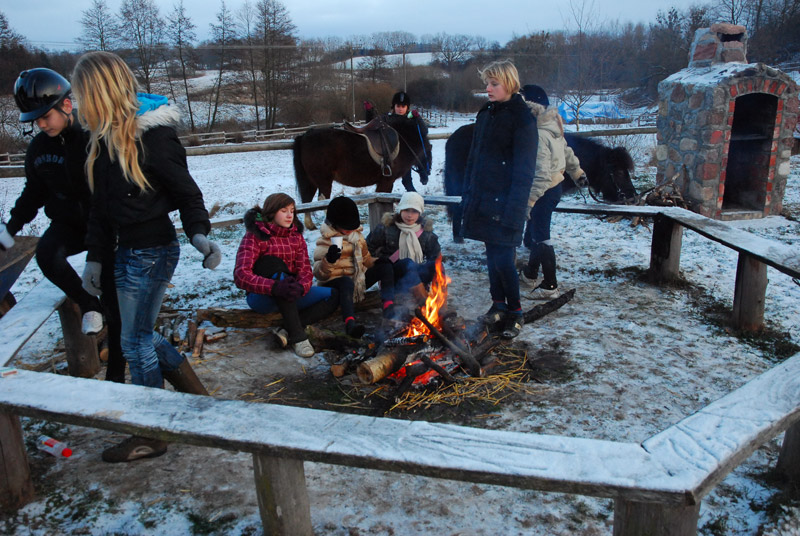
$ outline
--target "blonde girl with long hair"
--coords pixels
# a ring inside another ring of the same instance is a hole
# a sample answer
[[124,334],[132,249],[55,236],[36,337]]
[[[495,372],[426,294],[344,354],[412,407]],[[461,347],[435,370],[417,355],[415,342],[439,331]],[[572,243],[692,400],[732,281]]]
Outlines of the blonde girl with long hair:
[[[123,354],[128,362],[132,384],[161,388],[165,377],[180,391],[208,394],[188,362],[175,348],[153,329],[165,292],[179,259],[180,249],[175,228],[168,214],[175,209],[179,210],[184,230],[194,246],[203,254],[203,267],[213,269],[222,260],[219,247],[207,239],[210,223],[201,192],[188,171],[185,153],[175,130],[180,114],[164,97],[137,92],[137,82],[130,69],[121,58],[109,52],[91,52],[80,57],[73,74],[72,89],[80,105],[79,118],[90,134],[86,173],[93,194],[86,241],[88,252],[82,285],[91,293],[100,295],[101,257],[102,248],[117,246],[114,273],[122,326],[121,340]],[[140,458],[158,456],[166,452],[167,444],[161,441],[134,436],[102,452],[106,462],[125,462]]]

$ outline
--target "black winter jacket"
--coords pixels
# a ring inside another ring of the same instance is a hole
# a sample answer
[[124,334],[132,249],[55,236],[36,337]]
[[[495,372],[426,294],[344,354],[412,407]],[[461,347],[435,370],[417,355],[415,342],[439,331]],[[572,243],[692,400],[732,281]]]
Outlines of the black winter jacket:
[[210,232],[210,222],[201,191],[188,171],[185,151],[178,138],[174,126],[179,122],[179,112],[172,106],[162,106],[137,117],[140,134],[139,162],[151,188],[143,190],[125,178],[119,165],[111,162],[105,145],[101,140],[101,150],[94,166],[95,183],[86,242],[88,249],[87,260],[99,261],[102,248],[113,244],[116,237],[120,246],[136,249],[166,245],[176,238],[176,232],[169,215],[173,210],[179,210],[184,231],[189,238],[198,233],[206,235]]
[[81,236],[85,233],[90,204],[91,193],[86,180],[84,170],[87,154],[88,133],[82,130],[77,119],[77,115],[73,112],[72,124],[56,137],[51,137],[42,131],[36,135],[30,143],[26,152],[25,164],[26,182],[23,190],[10,213],[7,229],[13,235],[19,232],[23,226],[35,218],[40,208],[44,207],[45,213],[50,220],[74,228]]
[[463,237],[497,245],[515,247],[520,245],[527,214],[527,203],[535,171],[538,142],[538,133],[536,120],[520,94],[515,94],[507,101],[498,103],[489,101],[478,113],[465,174],[465,191],[463,197]]
[[[370,254],[377,259],[381,257],[389,257],[399,250],[399,239],[401,231],[395,224],[401,216],[390,212],[383,214],[382,223],[369,233],[366,239]],[[441,250],[437,235],[432,232],[433,226],[432,222],[421,215],[418,221],[422,227],[423,231],[418,238],[425,261],[435,260],[440,255]]]

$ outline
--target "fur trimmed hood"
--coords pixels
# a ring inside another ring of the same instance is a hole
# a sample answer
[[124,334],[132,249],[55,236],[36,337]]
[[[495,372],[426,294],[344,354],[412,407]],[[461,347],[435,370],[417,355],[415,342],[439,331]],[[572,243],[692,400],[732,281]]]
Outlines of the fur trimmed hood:
[[[381,222],[385,227],[390,227],[396,222],[402,222],[401,216],[398,214],[392,212],[388,212],[383,214]],[[421,225],[424,231],[433,232],[433,222],[425,217],[424,214],[420,214],[418,221]]]
[[540,104],[533,102],[526,102],[533,115],[537,118],[537,128],[551,131],[555,136],[563,136],[564,132],[563,122],[557,108],[554,106],[547,108]]
[[[269,227],[274,227],[265,222],[261,218],[261,210],[256,207],[251,209],[250,209],[244,214],[243,221],[245,226],[245,230],[253,233],[261,240],[267,240],[271,236]],[[299,218],[295,217],[294,226],[301,235],[305,229]]]

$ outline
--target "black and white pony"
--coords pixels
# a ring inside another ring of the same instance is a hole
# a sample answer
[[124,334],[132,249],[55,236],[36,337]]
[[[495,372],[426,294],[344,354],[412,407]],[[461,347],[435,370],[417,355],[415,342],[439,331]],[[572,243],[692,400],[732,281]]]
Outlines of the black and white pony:
[[[580,137],[570,133],[564,133],[567,143],[581,162],[581,168],[585,171],[591,188],[602,195],[604,201],[611,203],[622,203],[635,197],[636,192],[631,179],[634,168],[634,163],[628,151],[623,147],[609,148],[589,138]],[[444,187],[446,195],[459,196],[463,194],[466,164],[474,130],[474,123],[459,128],[448,138],[445,147]],[[452,221],[454,238],[461,238],[461,206],[448,206],[448,211]],[[564,194],[578,188],[567,174],[562,185]]]

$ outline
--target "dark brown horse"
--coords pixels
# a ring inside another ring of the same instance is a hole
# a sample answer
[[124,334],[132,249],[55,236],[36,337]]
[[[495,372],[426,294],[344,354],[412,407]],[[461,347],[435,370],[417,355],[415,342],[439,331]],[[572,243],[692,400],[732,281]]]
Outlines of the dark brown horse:
[[[414,165],[426,169],[431,150],[431,145],[426,136],[421,136],[417,128],[407,121],[393,121],[389,118],[388,123],[397,133],[399,140],[399,153],[391,164],[391,171],[387,176],[369,154],[365,139],[360,135],[337,128],[312,128],[296,138],[293,147],[293,155],[297,188],[302,203],[311,202],[318,190],[320,199],[328,199],[331,195],[332,183],[337,182],[346,186],[359,187],[376,185],[376,192],[391,192],[395,179],[402,176]],[[307,214],[306,223],[311,223],[310,229],[314,227]]]

